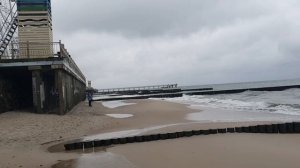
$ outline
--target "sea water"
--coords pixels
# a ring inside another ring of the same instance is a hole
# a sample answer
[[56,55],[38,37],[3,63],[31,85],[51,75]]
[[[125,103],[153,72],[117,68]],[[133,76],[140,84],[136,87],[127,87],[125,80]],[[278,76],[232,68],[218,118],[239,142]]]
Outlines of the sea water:
[[[199,121],[225,121],[267,121],[291,121],[300,120],[300,89],[295,88],[282,91],[246,91],[241,93],[231,94],[207,95],[192,95],[194,96],[184,95],[183,97],[166,99],[168,101],[186,104],[193,109],[199,110],[199,112],[190,114],[186,117],[188,120]],[[185,89],[202,88],[212,88],[215,90],[240,89],[249,88],[296,85],[300,85],[300,80],[295,80],[274,81],[260,82],[241,83],[227,84],[211,85],[189,86],[185,87]]]
[[256,88],[269,87],[288,86],[296,85],[300,85],[300,79],[291,79],[287,80],[279,80],[265,81],[247,82],[237,83],[219,84],[200,85],[185,86],[179,87],[183,89],[183,90],[188,89],[192,89],[207,88],[211,88],[214,90],[222,90],[241,89]]

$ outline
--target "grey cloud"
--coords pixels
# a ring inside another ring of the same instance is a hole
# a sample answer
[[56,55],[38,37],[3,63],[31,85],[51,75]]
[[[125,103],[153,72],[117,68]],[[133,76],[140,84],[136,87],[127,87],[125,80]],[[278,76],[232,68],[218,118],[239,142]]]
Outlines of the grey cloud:
[[[299,42],[300,36],[300,23],[299,2],[295,0],[280,1],[276,0],[201,0],[191,0],[187,1],[173,0],[160,1],[156,0],[120,0],[108,1],[92,0],[70,4],[70,0],[59,1],[55,0],[53,4],[55,26],[55,37],[63,40],[72,55],[89,79],[93,80],[96,87],[100,88],[130,86],[172,83],[177,83],[185,85],[263,80],[299,78],[300,72]],[[66,11],[64,10],[68,4],[72,10]]]
[[53,10],[58,13],[54,24],[59,29],[65,30],[66,32],[80,30],[85,30],[99,32],[118,33],[129,36],[157,36],[165,34],[178,35],[197,31],[200,29],[207,29],[216,28],[221,25],[231,24],[237,21],[250,18],[255,18],[270,12],[272,4],[276,1],[267,0],[263,3],[258,0],[245,1],[235,0],[163,0],[114,0],[110,1],[96,0],[75,1],[69,0],[59,1],[54,1],[56,6]]

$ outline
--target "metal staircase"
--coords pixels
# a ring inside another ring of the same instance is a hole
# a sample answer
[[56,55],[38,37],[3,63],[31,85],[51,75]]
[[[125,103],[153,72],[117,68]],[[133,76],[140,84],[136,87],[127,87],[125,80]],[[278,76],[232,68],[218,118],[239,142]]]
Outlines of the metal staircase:
[[11,23],[10,23],[8,28],[3,32],[5,32],[5,36],[3,36],[1,40],[0,51],[0,60],[5,51],[7,47],[11,41],[13,37],[14,33],[15,33],[18,26],[17,20],[18,19],[14,18]]
[[[9,8],[6,8],[7,12],[4,16],[2,11],[1,14],[1,15],[3,19],[1,22],[0,31],[1,36],[0,37],[0,60],[4,55],[4,54],[10,43],[13,40],[14,36],[15,33],[18,27],[17,12],[16,7],[16,3],[13,3],[13,5],[10,5]],[[11,1],[8,3],[12,3]]]

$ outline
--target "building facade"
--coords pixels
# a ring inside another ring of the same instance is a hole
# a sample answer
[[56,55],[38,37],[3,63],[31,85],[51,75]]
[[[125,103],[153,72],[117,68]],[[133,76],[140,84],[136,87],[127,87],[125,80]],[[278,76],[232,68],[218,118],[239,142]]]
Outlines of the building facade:
[[19,29],[19,45],[20,57],[29,58],[45,58],[53,56],[53,46],[52,41],[53,43],[52,23],[51,0],[17,0],[18,19]]

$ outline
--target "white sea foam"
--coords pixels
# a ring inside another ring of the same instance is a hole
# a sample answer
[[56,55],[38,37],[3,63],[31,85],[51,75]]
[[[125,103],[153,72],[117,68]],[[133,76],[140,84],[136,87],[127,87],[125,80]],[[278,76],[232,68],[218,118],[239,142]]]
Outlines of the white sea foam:
[[108,108],[115,108],[124,106],[133,105],[137,103],[126,103],[123,101],[108,101],[106,102],[102,102],[103,106],[107,107]]
[[121,119],[133,117],[133,115],[131,114],[107,114],[105,115],[113,118]]
[[[218,111],[222,111],[243,112],[242,114],[250,120],[251,119],[260,120],[265,113],[273,114],[277,117],[274,118],[283,117],[275,114],[290,115],[295,116],[300,116],[300,89],[289,89],[291,90],[273,92],[265,91],[249,91],[241,93],[235,94],[229,94],[197,96],[192,96],[184,95],[183,97],[166,99],[164,100],[180,103],[189,105],[190,108],[202,110],[205,109],[213,109]],[[198,114],[192,114],[186,118],[189,118],[187,119],[203,117],[204,113]],[[229,120],[233,119],[235,120],[233,114],[230,119],[228,116],[223,116],[224,120],[228,119]],[[248,113],[256,115],[254,116],[247,116]],[[262,119],[271,119],[266,116]],[[198,118],[194,120],[199,121]],[[221,116],[220,112],[218,115]],[[218,118],[217,116],[214,117]]]
[[241,122],[262,121],[286,121],[284,122],[300,120],[300,116],[296,116],[283,114],[278,114],[266,113],[250,111],[239,111],[220,109],[213,109],[208,108],[206,109],[202,109],[203,111],[196,113],[191,113],[186,116],[186,119],[191,121],[206,122]]

